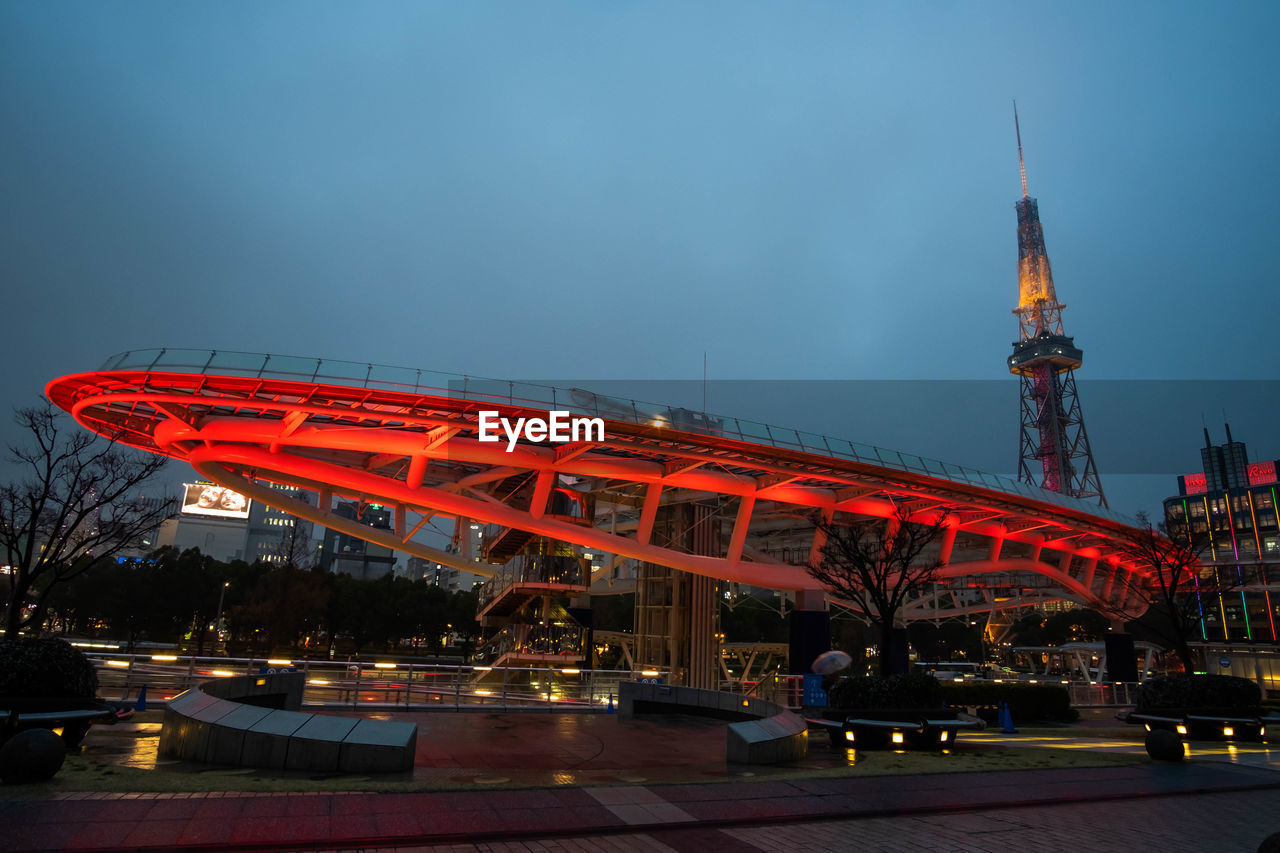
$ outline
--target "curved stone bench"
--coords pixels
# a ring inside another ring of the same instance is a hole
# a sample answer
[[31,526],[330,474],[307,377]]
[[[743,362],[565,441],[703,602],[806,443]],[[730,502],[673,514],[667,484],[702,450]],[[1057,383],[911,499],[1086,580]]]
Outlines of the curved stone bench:
[[619,686],[619,714],[627,718],[637,713],[672,712],[734,720],[727,728],[727,760],[732,763],[755,764],[775,764],[801,760],[807,756],[808,732],[805,720],[785,708],[762,698],[702,689],[623,681]]
[[386,773],[412,770],[416,746],[417,726],[411,723],[369,720],[299,712],[304,675],[300,673],[281,673],[269,675],[229,677],[193,688],[172,699],[166,706],[159,747],[161,755],[198,762],[258,768],[350,773]]

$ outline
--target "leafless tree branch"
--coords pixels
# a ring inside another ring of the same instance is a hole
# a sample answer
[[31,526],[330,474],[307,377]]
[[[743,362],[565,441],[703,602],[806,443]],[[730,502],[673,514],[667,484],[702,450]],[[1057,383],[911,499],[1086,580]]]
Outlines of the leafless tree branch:
[[46,398],[40,406],[15,410],[15,421],[28,434],[29,443],[9,446],[9,457],[25,475],[20,479],[0,486],[0,546],[9,570],[3,629],[7,637],[21,630],[39,630],[45,602],[51,590],[133,545],[145,533],[155,528],[170,512],[168,505],[145,502],[136,491],[155,477],[168,461],[164,457],[138,454],[109,439],[76,428],[69,433],[62,429],[65,417]]

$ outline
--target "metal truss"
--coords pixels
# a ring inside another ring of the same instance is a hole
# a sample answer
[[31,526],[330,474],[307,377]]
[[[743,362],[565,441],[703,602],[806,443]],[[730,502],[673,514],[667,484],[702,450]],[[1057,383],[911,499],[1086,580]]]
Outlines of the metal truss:
[[1082,499],[1096,499],[1103,507],[1107,505],[1088,439],[1073,370],[1058,372],[1049,361],[1030,365],[1020,375],[1020,430],[1018,475],[1021,480]]
[[[1134,616],[1146,609],[1145,576],[1125,555],[1122,543],[1136,532],[1131,526],[1081,507],[890,467],[715,435],[697,428],[605,418],[605,441],[555,445],[522,442],[507,453],[506,444],[478,441],[478,411],[497,410],[505,417],[546,416],[546,410],[504,397],[484,402],[440,392],[416,393],[327,382],[153,369],[101,371],[51,381],[47,394],[85,427],[131,445],[186,461],[207,478],[316,524],[465,571],[488,576],[499,567],[424,544],[414,537],[426,524],[444,520],[465,529],[468,521],[532,533],[622,560],[635,560],[760,588],[797,591],[816,587],[805,566],[820,547],[813,521],[820,516],[889,518],[905,502],[923,524],[945,515],[947,527],[939,545],[943,580],[960,590],[995,585],[1000,577],[1036,578],[1059,596]],[[712,502],[723,533],[718,554],[694,553],[654,532],[659,508],[691,501]],[[381,531],[335,515],[330,509],[337,497],[391,507],[393,528]],[[567,493],[590,511],[586,521],[550,511],[552,492]],[[315,495],[307,504],[260,482],[297,486]]]

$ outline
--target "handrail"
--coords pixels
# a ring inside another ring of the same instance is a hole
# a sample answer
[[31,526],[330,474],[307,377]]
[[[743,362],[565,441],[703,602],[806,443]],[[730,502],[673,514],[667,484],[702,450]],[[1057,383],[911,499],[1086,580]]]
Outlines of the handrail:
[[676,429],[837,458],[919,474],[1050,503],[1134,527],[1139,525],[1135,519],[1096,504],[1009,478],[937,460],[822,435],[726,416],[722,416],[654,403],[595,394],[584,389],[490,379],[410,368],[335,360],[224,351],[168,348],[130,351],[110,356],[100,369],[106,371],[178,371],[200,374],[264,377],[382,389],[405,393],[442,395],[450,398],[557,409],[641,425],[669,426]]
[[348,661],[229,658],[153,653],[104,652],[90,649],[86,655],[97,664],[101,695],[116,702],[144,699],[155,706],[208,679],[257,674],[260,669],[281,671],[300,670],[305,678],[304,707],[396,707],[423,709],[458,709],[471,706],[546,707],[557,704],[603,711],[617,694],[619,682],[670,675],[666,672],[629,670],[594,670],[571,661],[555,665],[546,662],[536,666],[500,666],[448,664],[431,661]]

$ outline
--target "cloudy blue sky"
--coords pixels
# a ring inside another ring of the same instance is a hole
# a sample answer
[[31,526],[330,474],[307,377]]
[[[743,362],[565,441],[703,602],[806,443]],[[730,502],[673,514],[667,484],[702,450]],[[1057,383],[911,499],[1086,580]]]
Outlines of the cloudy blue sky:
[[[1016,392],[1003,364],[1016,332],[1015,199],[1020,196],[1010,102],[1018,98],[1031,192],[1038,199],[1068,330],[1087,353],[1080,384],[1089,418],[1089,381],[1118,380],[1273,380],[1280,374],[1275,335],[1280,63],[1273,48],[1280,12],[1276,3],[617,3],[0,2],[0,268],[5,314],[0,402],[29,405],[51,377],[94,368],[115,351],[167,345],[324,356],[502,377],[677,380],[701,378],[705,351],[713,380],[987,380],[1010,383],[1008,406],[861,419],[825,409],[745,413],[974,464],[1006,446],[1010,471],[1016,452]],[[1246,390],[1238,401],[1193,393],[1162,426],[1196,471],[1201,415],[1220,436],[1222,408],[1257,457],[1280,457],[1275,415]],[[1098,454],[1122,470],[1127,446],[1151,439],[1121,411],[1098,412],[1117,427]],[[1119,508],[1143,509],[1174,488],[1168,477]]]

